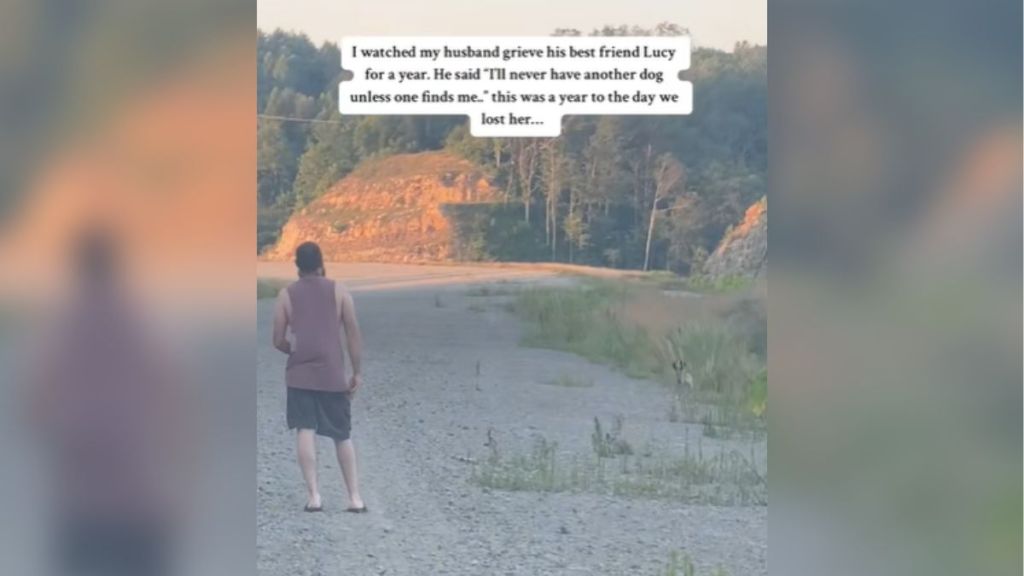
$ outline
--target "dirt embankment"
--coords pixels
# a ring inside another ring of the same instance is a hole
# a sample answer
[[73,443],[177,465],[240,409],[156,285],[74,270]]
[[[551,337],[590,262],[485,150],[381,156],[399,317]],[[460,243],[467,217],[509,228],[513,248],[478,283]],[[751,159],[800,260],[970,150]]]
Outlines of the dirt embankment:
[[451,205],[489,203],[498,201],[499,191],[472,162],[442,151],[391,156],[366,162],[333,186],[322,196],[293,215],[283,228],[279,241],[264,256],[271,260],[290,260],[297,245],[309,239],[319,243],[326,259],[334,261],[363,262],[439,262],[453,259],[454,235],[452,224],[442,208]]
[[763,274],[767,266],[767,201],[765,196],[751,206],[747,210],[742,221],[730,229],[706,262],[703,273],[713,279],[732,277],[755,277]]

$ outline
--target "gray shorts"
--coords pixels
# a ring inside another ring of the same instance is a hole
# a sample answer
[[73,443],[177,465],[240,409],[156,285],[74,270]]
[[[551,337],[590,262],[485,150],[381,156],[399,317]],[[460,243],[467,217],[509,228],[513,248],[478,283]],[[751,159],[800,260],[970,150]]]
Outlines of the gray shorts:
[[317,435],[325,436],[339,441],[350,439],[351,427],[350,400],[346,393],[308,390],[288,387],[287,392],[287,424],[290,429],[313,429]]

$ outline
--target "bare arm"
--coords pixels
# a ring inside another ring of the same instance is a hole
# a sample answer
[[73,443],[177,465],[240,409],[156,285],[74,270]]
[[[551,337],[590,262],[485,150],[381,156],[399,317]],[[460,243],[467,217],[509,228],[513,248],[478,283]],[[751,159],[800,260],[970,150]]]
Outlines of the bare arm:
[[287,289],[282,289],[279,293],[275,306],[273,328],[273,346],[285,354],[292,354],[292,349],[291,344],[286,337],[289,320],[288,315],[288,310],[289,306]]
[[353,373],[353,389],[359,386],[358,380],[361,376],[362,337],[357,318],[354,303],[351,295],[346,292],[342,294],[342,313],[341,315],[342,323],[345,333],[349,357],[352,365]]

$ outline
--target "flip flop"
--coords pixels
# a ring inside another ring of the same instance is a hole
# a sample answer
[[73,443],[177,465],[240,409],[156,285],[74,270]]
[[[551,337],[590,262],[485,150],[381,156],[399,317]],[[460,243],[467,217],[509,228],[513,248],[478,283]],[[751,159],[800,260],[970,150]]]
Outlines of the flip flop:
[[322,506],[318,507],[312,507],[308,505],[306,505],[303,510],[306,512],[311,513],[320,512],[324,511]]
[[354,513],[368,513],[368,509],[365,505],[359,508],[351,507],[346,508],[345,512]]

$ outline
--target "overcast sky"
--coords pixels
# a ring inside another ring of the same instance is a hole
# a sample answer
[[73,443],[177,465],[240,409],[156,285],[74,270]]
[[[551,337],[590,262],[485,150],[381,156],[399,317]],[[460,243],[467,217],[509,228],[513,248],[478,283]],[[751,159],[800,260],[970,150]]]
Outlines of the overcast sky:
[[763,45],[767,38],[767,0],[258,0],[258,26],[267,32],[276,28],[305,33],[315,42],[332,41],[351,35],[441,35],[464,36],[500,35],[547,35],[559,28],[574,28],[587,32],[606,24],[651,27],[662,21],[677,23],[690,29],[694,45],[729,49],[739,40]]

